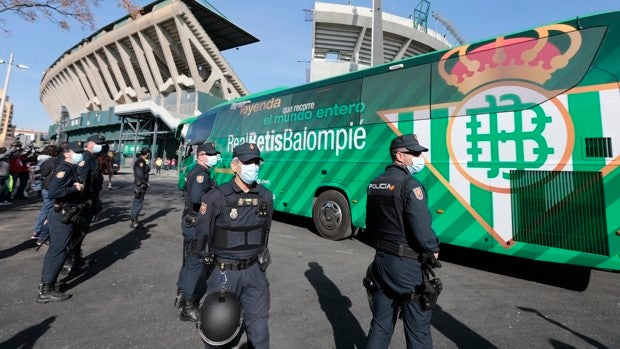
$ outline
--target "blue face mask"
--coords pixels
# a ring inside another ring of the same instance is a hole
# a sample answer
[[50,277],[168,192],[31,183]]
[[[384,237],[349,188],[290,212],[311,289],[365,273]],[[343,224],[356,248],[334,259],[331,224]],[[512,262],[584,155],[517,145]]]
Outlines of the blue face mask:
[[410,174],[413,174],[421,172],[424,168],[425,166],[425,162],[423,157],[419,156],[420,157],[412,157],[412,163],[411,165],[407,165],[407,169]]
[[259,168],[260,166],[256,164],[242,164],[241,167],[241,171],[239,175],[242,181],[245,183],[249,185],[253,184],[257,180],[259,172]]
[[83,159],[83,154],[81,153],[75,153],[71,154],[71,162],[74,164],[79,164]]
[[102,145],[98,144],[95,144],[93,148],[93,153],[100,153],[102,150]]

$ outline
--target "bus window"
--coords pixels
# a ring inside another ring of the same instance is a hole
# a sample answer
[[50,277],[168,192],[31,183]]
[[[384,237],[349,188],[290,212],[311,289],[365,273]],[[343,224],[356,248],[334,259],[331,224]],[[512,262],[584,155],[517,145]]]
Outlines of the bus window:
[[[368,104],[372,104],[372,108],[368,108],[362,116],[365,124],[383,123],[385,122],[398,124],[399,129],[403,126],[402,133],[411,133],[411,125],[407,126],[401,121],[428,119],[428,106],[430,98],[430,64],[425,64],[408,68],[391,71],[380,74],[364,77],[363,81],[362,100]],[[411,108],[411,106],[421,106],[418,108]]]
[[300,92],[294,94],[288,111],[288,116],[291,130],[316,129],[326,129],[348,127],[359,124],[359,114],[364,111],[365,105],[360,101],[361,87],[361,78],[348,81],[342,82],[306,91]]
[[208,112],[200,116],[192,123],[190,125],[187,132],[186,139],[186,144],[200,144],[209,138],[215,120],[216,112]]

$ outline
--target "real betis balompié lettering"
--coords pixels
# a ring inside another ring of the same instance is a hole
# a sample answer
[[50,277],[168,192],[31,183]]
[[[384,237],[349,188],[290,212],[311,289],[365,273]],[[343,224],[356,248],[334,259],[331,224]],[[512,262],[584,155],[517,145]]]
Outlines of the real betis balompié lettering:
[[238,137],[234,135],[229,135],[227,139],[227,151],[231,152],[234,147],[245,142],[256,143],[261,150],[265,152],[296,151],[314,151],[327,150],[334,151],[335,155],[339,156],[342,150],[360,150],[365,148],[367,135],[364,127],[360,126],[354,126],[351,122],[349,127],[328,129],[310,130],[305,126],[303,130],[297,131],[287,129],[281,132],[269,131],[264,134],[248,133],[244,136]]

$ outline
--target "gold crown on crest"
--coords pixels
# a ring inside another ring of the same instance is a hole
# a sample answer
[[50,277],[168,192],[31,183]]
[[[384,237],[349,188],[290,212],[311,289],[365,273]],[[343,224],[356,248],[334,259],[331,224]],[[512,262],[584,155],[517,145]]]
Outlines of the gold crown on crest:
[[[447,52],[440,61],[438,69],[441,76],[448,84],[457,87],[460,92],[466,94],[481,86],[494,81],[503,80],[521,80],[534,82],[541,85],[551,78],[554,72],[565,67],[581,46],[582,39],[580,34],[572,25],[556,24],[535,29],[539,37],[518,37],[512,38],[498,37],[495,41],[476,48],[468,52],[469,45],[455,48]],[[563,52],[549,40],[551,31],[566,34],[570,39],[570,46]],[[453,62],[457,59],[450,71],[446,71],[446,63]]]

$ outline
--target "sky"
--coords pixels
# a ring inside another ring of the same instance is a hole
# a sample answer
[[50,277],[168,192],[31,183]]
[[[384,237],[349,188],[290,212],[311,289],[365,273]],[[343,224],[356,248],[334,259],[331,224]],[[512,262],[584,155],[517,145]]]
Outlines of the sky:
[[[306,71],[311,52],[311,37],[312,23],[306,20],[306,10],[313,8],[314,0],[207,0],[231,21],[261,41],[222,52],[249,92],[256,92],[280,86],[295,86],[306,82]],[[52,122],[39,99],[40,82],[44,71],[66,51],[92,32],[71,21],[70,31],[61,30],[56,24],[41,20],[31,24],[12,14],[0,13],[2,24],[11,31],[9,35],[0,34],[0,58],[8,63],[10,54],[14,52],[14,63],[11,72],[8,89],[9,100],[14,104],[13,124],[19,129],[30,129],[46,132]],[[595,13],[620,10],[620,0],[429,0],[431,12],[436,12],[451,22],[461,35],[470,43],[564,20]],[[95,10],[97,29],[126,15],[125,10],[118,6],[116,0],[102,0]],[[384,12],[407,18],[412,15],[420,0],[382,0]],[[324,0],[324,2],[372,7],[372,0]],[[447,30],[429,15],[428,27],[442,34],[448,34]],[[8,64],[0,64],[0,89],[4,85]],[[133,0],[136,5],[143,6],[153,1]],[[17,69],[16,64],[26,65],[30,69]]]

